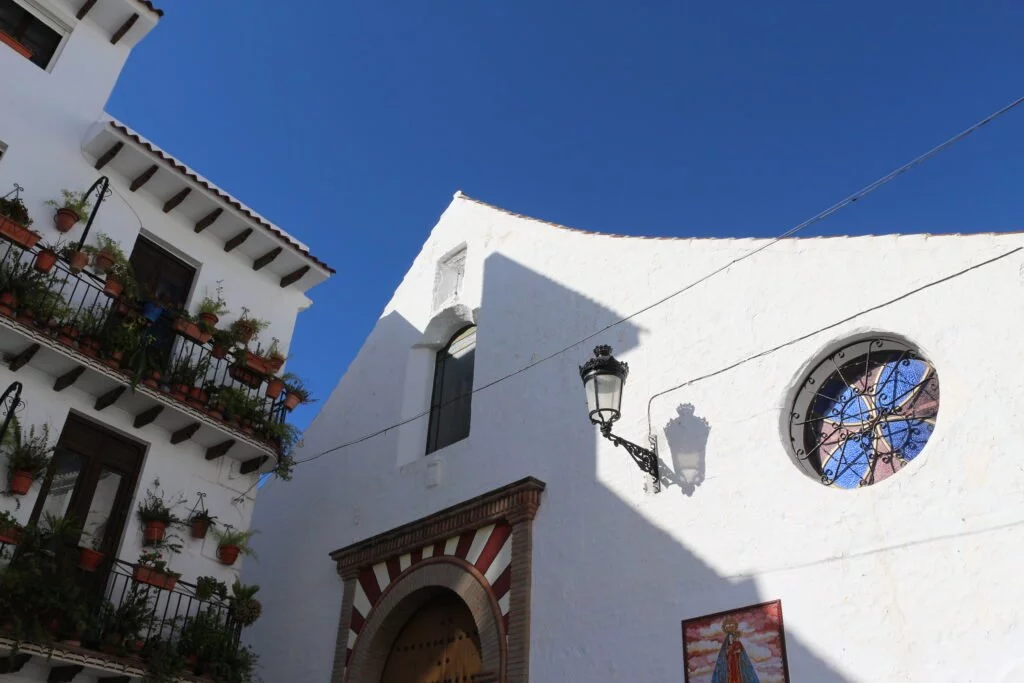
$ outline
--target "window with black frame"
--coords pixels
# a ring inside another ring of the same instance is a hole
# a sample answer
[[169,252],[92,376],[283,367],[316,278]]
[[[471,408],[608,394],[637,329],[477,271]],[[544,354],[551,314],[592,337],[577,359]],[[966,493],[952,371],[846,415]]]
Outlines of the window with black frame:
[[476,326],[470,326],[461,330],[437,353],[428,432],[427,454],[468,437],[470,426],[476,335]]
[[4,42],[44,70],[48,67],[63,37],[60,33],[31,12],[24,6],[14,0],[0,0],[0,32],[5,35],[0,37],[0,42]]
[[153,349],[159,354],[160,362],[164,363],[170,355],[176,335],[173,330],[173,312],[184,308],[191,290],[196,269],[144,237],[140,236],[136,241],[129,260],[137,282],[143,305],[143,315],[152,322],[149,332],[154,338]]

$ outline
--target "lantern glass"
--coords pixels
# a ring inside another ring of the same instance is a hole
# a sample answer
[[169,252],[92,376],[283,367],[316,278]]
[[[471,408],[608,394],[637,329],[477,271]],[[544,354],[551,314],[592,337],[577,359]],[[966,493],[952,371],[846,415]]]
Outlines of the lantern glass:
[[594,424],[609,425],[619,418],[624,377],[610,373],[594,372],[587,377],[584,382],[590,419]]

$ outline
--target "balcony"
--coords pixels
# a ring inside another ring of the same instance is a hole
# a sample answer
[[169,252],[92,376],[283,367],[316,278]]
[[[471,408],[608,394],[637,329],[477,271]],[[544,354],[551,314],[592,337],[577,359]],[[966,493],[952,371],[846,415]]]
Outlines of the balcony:
[[48,681],[72,681],[80,673],[106,681],[148,680],[153,681],[227,681],[241,683],[252,680],[256,657],[240,643],[242,629],[258,617],[260,609],[254,599],[229,595],[225,586],[203,578],[201,586],[180,581],[167,589],[134,565],[119,561],[91,572],[81,568],[79,550],[69,541],[59,542],[59,532],[23,529],[18,543],[0,542],[0,674],[16,673],[28,665],[43,667]]
[[62,257],[51,264],[53,251],[39,258],[43,250],[0,241],[0,349],[14,374],[27,365],[53,377],[53,392],[62,392],[73,386],[93,398],[93,410],[104,411],[114,406],[131,414],[136,430],[151,424],[168,431],[170,443],[177,445],[190,441],[203,447],[208,461],[225,456],[239,461],[242,474],[270,471],[278,461],[282,438],[295,433],[284,421],[292,402],[262,361],[259,347],[253,351],[241,346],[229,350],[212,346],[209,334],[154,304],[129,299],[96,273],[74,269]]

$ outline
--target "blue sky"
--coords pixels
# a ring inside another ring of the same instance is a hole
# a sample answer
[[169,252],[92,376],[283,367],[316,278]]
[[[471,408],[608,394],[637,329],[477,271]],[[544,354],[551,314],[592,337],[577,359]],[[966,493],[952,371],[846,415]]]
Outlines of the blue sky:
[[[167,16],[135,51],[108,106],[109,111],[310,245],[314,252],[340,271],[311,293],[316,305],[300,316],[290,369],[308,377],[316,394],[325,398],[344,371],[455,190],[518,212],[585,229],[632,234],[692,236],[774,236],[1022,95],[1024,4],[1010,0],[963,2],[669,2],[434,0],[428,2],[231,0],[162,0]],[[1023,106],[916,170],[804,234],[1019,230],[1024,210],[1024,113]],[[316,404],[295,414],[301,426],[315,415]]]

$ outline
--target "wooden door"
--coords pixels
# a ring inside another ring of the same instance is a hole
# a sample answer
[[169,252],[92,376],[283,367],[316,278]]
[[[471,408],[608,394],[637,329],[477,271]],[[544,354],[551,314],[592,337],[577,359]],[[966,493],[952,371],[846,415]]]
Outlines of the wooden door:
[[67,419],[32,515],[32,521],[38,521],[48,514],[73,519],[82,529],[79,545],[94,548],[105,554],[105,566],[109,566],[119,546],[144,455],[144,447],[98,425],[71,414]]
[[475,680],[481,669],[481,652],[479,638],[472,615],[465,603],[455,593],[445,592],[421,607],[408,621],[396,639],[384,669],[381,683],[468,683]]

